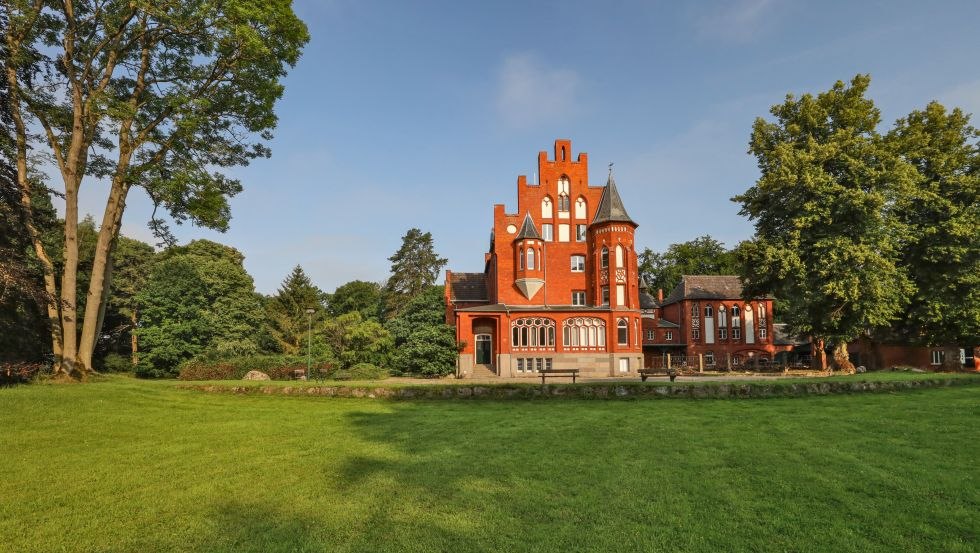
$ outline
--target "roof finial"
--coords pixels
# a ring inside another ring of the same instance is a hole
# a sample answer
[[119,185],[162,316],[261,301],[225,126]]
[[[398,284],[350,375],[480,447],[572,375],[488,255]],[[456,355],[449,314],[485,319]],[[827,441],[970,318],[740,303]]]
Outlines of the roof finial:
[[612,176],[613,167],[614,163],[612,162],[611,161],[608,165],[609,171],[609,178],[613,177]]

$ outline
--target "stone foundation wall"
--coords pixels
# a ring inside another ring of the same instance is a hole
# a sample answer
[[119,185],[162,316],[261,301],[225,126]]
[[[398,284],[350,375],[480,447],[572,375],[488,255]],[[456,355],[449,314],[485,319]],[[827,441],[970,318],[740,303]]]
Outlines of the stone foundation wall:
[[[579,376],[592,378],[619,377],[638,377],[638,371],[643,365],[642,353],[597,353],[581,352],[569,353],[547,352],[517,352],[509,354],[501,354],[496,357],[498,365],[494,368],[498,376],[505,378],[530,379],[541,378],[536,371],[518,372],[518,359],[552,359],[552,369],[579,369]],[[473,355],[461,354],[459,358],[461,373],[465,379],[473,376]],[[622,357],[629,360],[629,372],[619,372],[619,361]]]

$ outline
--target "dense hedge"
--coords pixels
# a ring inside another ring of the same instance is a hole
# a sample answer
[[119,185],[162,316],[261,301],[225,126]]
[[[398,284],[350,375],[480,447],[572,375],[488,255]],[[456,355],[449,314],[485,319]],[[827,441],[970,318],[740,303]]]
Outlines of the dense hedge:
[[[221,360],[196,359],[184,362],[180,367],[178,379],[183,380],[241,380],[248,371],[256,370],[265,373],[273,380],[291,380],[295,370],[307,371],[307,360],[306,356],[259,355],[257,356],[246,356]],[[314,359],[312,367],[312,377],[320,376],[332,380],[380,380],[390,376],[386,370],[368,363],[361,363],[347,369],[339,369],[332,362],[321,359]]]
[[[241,380],[248,371],[256,370],[265,373],[273,380],[291,380],[294,370],[307,371],[307,358],[303,356],[269,355],[254,355],[214,361],[210,360],[194,359],[185,362],[180,365],[178,379],[183,380]],[[320,359],[315,359],[312,366],[315,375],[318,370],[328,374],[333,371],[333,363]]]

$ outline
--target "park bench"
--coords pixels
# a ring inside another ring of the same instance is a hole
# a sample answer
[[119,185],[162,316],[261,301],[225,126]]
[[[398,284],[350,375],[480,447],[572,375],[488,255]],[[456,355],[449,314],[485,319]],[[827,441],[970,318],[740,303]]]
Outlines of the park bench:
[[542,380],[542,385],[545,384],[546,377],[551,376],[571,376],[573,384],[574,383],[579,372],[579,369],[546,369],[538,371]]
[[642,381],[644,382],[651,376],[668,376],[672,383],[678,375],[678,371],[674,368],[663,369],[645,368],[638,371]]

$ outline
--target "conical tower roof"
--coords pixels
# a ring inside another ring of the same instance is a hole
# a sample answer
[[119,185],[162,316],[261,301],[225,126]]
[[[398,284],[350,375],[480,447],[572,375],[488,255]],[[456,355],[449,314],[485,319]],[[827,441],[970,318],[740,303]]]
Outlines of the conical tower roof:
[[630,223],[636,226],[636,224],[629,216],[626,210],[616,187],[615,181],[610,170],[607,182],[604,188],[602,196],[597,209],[593,224],[608,222],[625,222]]
[[518,233],[515,240],[528,239],[541,239],[541,237],[537,231],[529,212],[528,212]]

